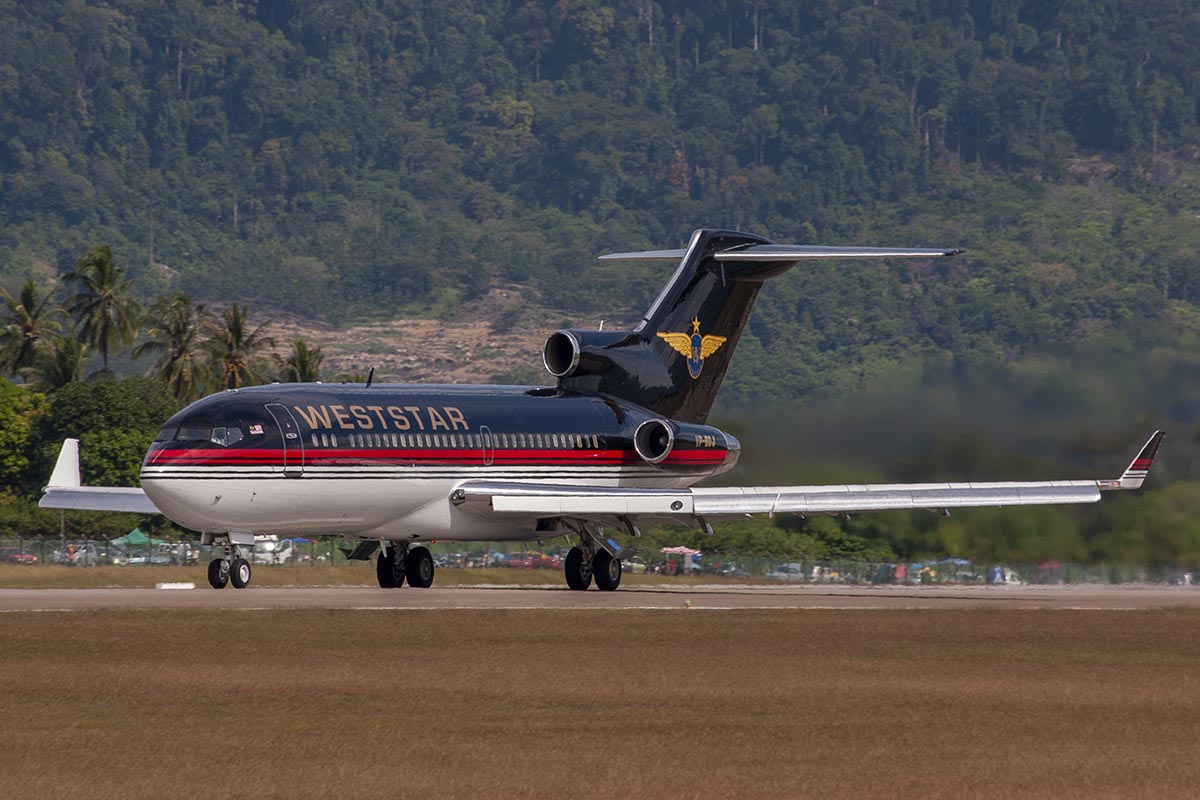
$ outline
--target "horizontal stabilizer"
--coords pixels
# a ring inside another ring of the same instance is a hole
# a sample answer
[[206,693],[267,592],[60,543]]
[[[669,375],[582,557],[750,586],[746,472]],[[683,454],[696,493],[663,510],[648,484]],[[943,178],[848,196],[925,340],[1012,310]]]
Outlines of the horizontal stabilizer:
[[[788,262],[823,259],[926,258],[958,255],[966,251],[960,249],[863,247],[839,247],[803,245],[760,244],[758,245],[742,246],[714,253],[712,257],[719,261],[772,262]],[[600,256],[600,260],[641,260],[680,261],[688,252],[683,249],[616,253]]]
[[824,259],[905,258],[927,258],[958,255],[966,251],[959,249],[928,249],[872,247],[838,247],[795,245],[763,244],[749,246],[715,253],[714,258],[719,261],[772,261],[787,262],[803,260]]
[[671,250],[666,250],[631,252],[607,254],[600,256],[600,260],[656,260],[677,262],[685,256],[687,251],[682,249],[673,249]]

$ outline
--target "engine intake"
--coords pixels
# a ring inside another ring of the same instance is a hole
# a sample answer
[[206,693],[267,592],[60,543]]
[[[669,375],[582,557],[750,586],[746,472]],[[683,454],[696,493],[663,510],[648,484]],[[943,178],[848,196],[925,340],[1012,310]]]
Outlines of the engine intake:
[[670,425],[661,419],[652,419],[644,422],[637,428],[634,438],[634,446],[635,450],[641,458],[651,464],[657,464],[669,457],[675,442],[675,434]]

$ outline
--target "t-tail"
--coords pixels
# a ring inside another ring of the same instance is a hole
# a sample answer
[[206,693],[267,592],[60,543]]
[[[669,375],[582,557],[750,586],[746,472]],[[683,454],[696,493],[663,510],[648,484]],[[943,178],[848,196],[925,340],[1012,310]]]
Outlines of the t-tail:
[[654,412],[681,422],[705,423],[762,283],[809,259],[928,258],[956,255],[962,250],[780,245],[750,233],[721,230],[696,230],[686,249],[609,254],[600,258],[607,260],[666,260],[679,262],[675,273],[634,330],[621,332],[559,330],[550,336],[544,348],[544,362],[561,389],[603,393],[644,406]]

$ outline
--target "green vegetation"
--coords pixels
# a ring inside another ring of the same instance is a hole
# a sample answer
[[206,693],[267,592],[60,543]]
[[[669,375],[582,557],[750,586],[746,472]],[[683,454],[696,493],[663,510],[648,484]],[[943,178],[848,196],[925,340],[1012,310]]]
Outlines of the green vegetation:
[[[834,263],[803,266],[773,284],[758,303],[720,401],[726,424],[748,431],[750,461],[732,479],[763,482],[1081,475],[1121,468],[1110,460],[1158,424],[1175,430],[1160,477],[1200,480],[1192,400],[1200,390],[1199,186],[1200,9],[1187,0],[1069,4],[837,0],[825,3],[455,0],[428,4],[366,0],[334,9],[325,2],[0,1],[0,367],[27,384],[2,402],[25,422],[6,432],[0,464],[27,502],[45,462],[62,386],[147,369],[170,402],[183,403],[217,387],[314,375],[320,355],[296,342],[284,365],[264,361],[271,333],[246,324],[247,301],[341,322],[416,313],[444,318],[496,283],[518,284],[543,304],[576,314],[640,312],[667,276],[660,266],[596,264],[599,252],[678,245],[696,225],[741,227],[791,242],[966,246],[967,256],[908,266]],[[1189,518],[1194,482],[1080,511],[886,515],[836,524],[759,521],[718,535],[802,553],[1136,560],[1200,566],[1200,536]],[[130,464],[117,465],[154,426],[140,417],[85,458],[85,469],[130,481]],[[143,399],[147,384],[116,382],[112,391]],[[19,514],[20,534],[39,528],[32,512]],[[516,309],[498,319],[499,329],[523,324]]]

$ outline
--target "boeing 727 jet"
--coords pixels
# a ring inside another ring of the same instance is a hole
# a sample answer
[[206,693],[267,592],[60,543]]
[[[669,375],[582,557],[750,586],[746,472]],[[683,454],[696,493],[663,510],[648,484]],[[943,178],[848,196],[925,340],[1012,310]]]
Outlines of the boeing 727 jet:
[[695,483],[733,468],[741,452],[737,438],[705,423],[759,290],[766,281],[809,259],[928,259],[955,256],[961,250],[834,247],[781,245],[748,233],[698,229],[685,249],[603,255],[604,259],[677,261],[675,273],[636,327],[628,331],[558,330],[547,338],[542,359],[556,386],[369,385],[276,384],[213,394],[188,406],[164,423],[143,461],[140,489],[80,485],[77,440],[67,440],[40,503],[41,507],[160,513],[224,550],[207,568],[213,588],[249,586],[252,571],[243,551],[260,535],[340,536],[362,540],[354,555],[375,557],[380,587],[431,587],[435,564],[424,542],[447,541],[541,540],[569,534],[576,539],[564,563],[569,588],[615,590],[622,580],[621,548],[603,532],[616,527],[637,536],[645,523],[680,523],[711,531],[712,522],[754,514],[846,514],[872,511],[1095,502],[1106,490],[1137,489],[1143,483],[1164,434],[1156,431],[1123,475],[1109,480],[692,488]]

